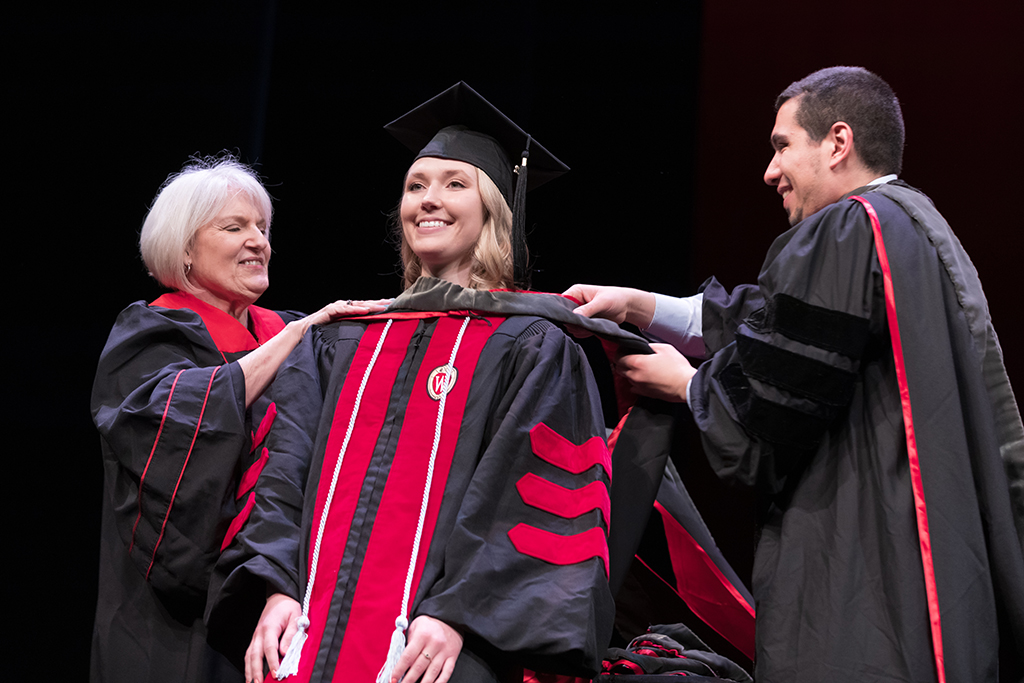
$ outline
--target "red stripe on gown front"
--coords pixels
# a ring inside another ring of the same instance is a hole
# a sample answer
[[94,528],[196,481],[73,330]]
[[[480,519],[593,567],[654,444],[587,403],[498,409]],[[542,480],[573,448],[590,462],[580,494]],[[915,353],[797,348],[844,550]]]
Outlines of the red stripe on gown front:
[[[396,617],[400,616],[402,598],[419,515],[436,425],[439,402],[431,399],[427,391],[428,377],[436,367],[447,364],[463,319],[442,317],[438,322],[427,351],[419,368],[405,415],[404,423],[376,519],[387,523],[375,524],[354,596],[349,620],[333,681],[373,680],[385,660]],[[448,394],[425,522],[410,593],[410,610],[422,574],[444,493],[475,368],[484,345],[501,319],[480,320],[471,320],[464,334],[455,363],[458,374],[455,385]]]
[[[347,449],[321,544],[317,573],[310,600],[308,638],[303,647],[298,674],[299,680],[309,681],[324,632],[324,628],[360,490],[388,409],[389,399],[397,373],[406,356],[408,346],[418,323],[395,324],[389,331],[363,394],[358,418]],[[385,326],[381,323],[369,325],[363,335],[350,367],[337,404],[320,476],[310,540],[310,553],[307,575],[312,568],[312,553],[332,478],[348,426],[361,381]]]
[[[375,519],[353,597],[333,681],[373,680],[385,660],[396,617],[400,616],[404,586],[416,531],[440,402],[431,399],[426,389],[432,370],[447,364],[464,319],[444,317],[438,321],[414,381],[394,456]],[[395,372],[383,391],[375,386],[379,379],[376,367],[363,397],[362,407],[346,454],[321,551],[321,564],[314,589],[314,600],[328,592],[323,607],[317,606],[320,625],[315,649],[307,642],[300,669],[300,678],[308,679],[315,661],[331,596],[334,592],[343,548],[348,539],[354,508],[387,411]],[[503,319],[472,319],[465,332],[455,361],[458,378],[448,395],[425,522],[410,594],[410,610],[425,563],[444,493],[476,364],[487,340]],[[377,364],[386,352],[404,357],[417,321],[394,321]],[[358,370],[354,359],[339,403],[345,416],[341,421],[336,415],[331,440],[335,440],[334,431],[340,431],[338,450],[348,423],[352,399],[345,403],[349,383],[358,386],[365,363]],[[330,575],[322,575],[329,531],[337,558],[330,563]],[[330,464],[325,460],[320,489],[325,491],[338,454],[330,451]],[[343,506],[344,535],[332,528],[338,506]],[[372,402],[374,426],[367,431],[362,427]],[[373,439],[356,441],[356,432],[372,431]],[[371,353],[380,334],[376,334],[371,345],[361,342],[357,357],[367,345]],[[358,450],[356,469],[349,470],[349,460]],[[321,511],[325,497],[318,493],[317,509]],[[401,340],[390,337],[401,328]],[[310,616],[312,630],[314,608],[311,603]],[[315,534],[319,513],[313,520]]]

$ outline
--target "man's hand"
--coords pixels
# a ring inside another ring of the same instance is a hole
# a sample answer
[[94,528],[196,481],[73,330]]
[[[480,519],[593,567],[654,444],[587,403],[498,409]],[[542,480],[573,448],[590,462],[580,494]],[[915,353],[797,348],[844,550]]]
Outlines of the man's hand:
[[580,284],[576,284],[562,294],[584,303],[573,311],[581,316],[606,318],[620,324],[626,322],[643,329],[650,325],[655,311],[655,298],[653,294],[638,289]]
[[264,671],[264,658],[269,668],[271,677],[275,676],[280,664],[279,656],[283,656],[297,631],[297,619],[301,614],[301,604],[285,594],[278,593],[270,596],[264,609],[245,655],[245,677],[247,683],[262,683]]
[[650,355],[634,354],[621,357],[615,364],[615,370],[630,382],[635,392],[642,395],[673,402],[685,402],[687,386],[697,371],[682,354],[669,344],[652,343],[651,347],[654,353]]

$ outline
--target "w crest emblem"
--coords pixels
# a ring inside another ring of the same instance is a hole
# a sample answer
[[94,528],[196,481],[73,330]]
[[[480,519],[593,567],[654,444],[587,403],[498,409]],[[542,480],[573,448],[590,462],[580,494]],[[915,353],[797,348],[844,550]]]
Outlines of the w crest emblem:
[[436,368],[430,373],[427,382],[427,390],[429,395],[433,400],[438,401],[444,395],[453,388],[457,379],[458,372],[454,367],[447,364]]

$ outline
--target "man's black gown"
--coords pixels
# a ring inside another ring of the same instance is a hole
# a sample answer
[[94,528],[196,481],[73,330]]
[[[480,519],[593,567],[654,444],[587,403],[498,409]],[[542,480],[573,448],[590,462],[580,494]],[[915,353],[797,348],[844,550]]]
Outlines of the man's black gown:
[[[722,476],[756,486],[766,506],[752,584],[757,610],[757,681],[935,681],[937,643],[941,641],[946,681],[1015,680],[1024,674],[1024,560],[1020,493],[1024,469],[1024,435],[977,273],[953,233],[926,196],[900,183],[857,190],[876,210],[891,272],[894,312],[887,312],[884,279],[867,210],[857,199],[845,198],[806,219],[778,238],[768,255],[757,286],[726,294],[714,280],[704,289],[704,340],[714,357],[700,368],[691,387],[691,407],[712,464]],[[916,515],[904,404],[911,415],[923,489],[922,523]],[[930,623],[922,545],[931,550],[938,624]],[[896,320],[907,374],[903,396],[898,378],[890,320]],[[997,672],[1001,647],[1005,670]],[[1017,493],[1015,514],[1010,491]]]

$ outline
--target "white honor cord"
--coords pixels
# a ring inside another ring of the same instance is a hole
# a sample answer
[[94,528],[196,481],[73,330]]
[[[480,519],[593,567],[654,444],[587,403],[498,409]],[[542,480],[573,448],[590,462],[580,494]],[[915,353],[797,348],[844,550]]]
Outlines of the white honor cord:
[[317,571],[319,553],[328,515],[349,441],[354,429],[362,398],[369,377],[392,324],[392,320],[388,320],[361,380],[344,439],[339,454],[323,509],[314,546],[310,574],[302,606],[302,612],[298,622],[298,629],[276,674],[277,681],[297,673],[301,650],[306,638],[306,630],[309,626],[308,611]]
[[408,607],[412,582],[428,505],[436,456],[439,444],[447,396],[453,380],[454,362],[464,333],[470,321],[470,317],[466,317],[458,334],[453,347],[444,377],[435,428],[435,433],[432,447],[414,542],[406,577],[400,615],[396,619],[387,658],[377,676],[376,683],[390,683],[391,675],[405,647],[404,631],[408,626]]

